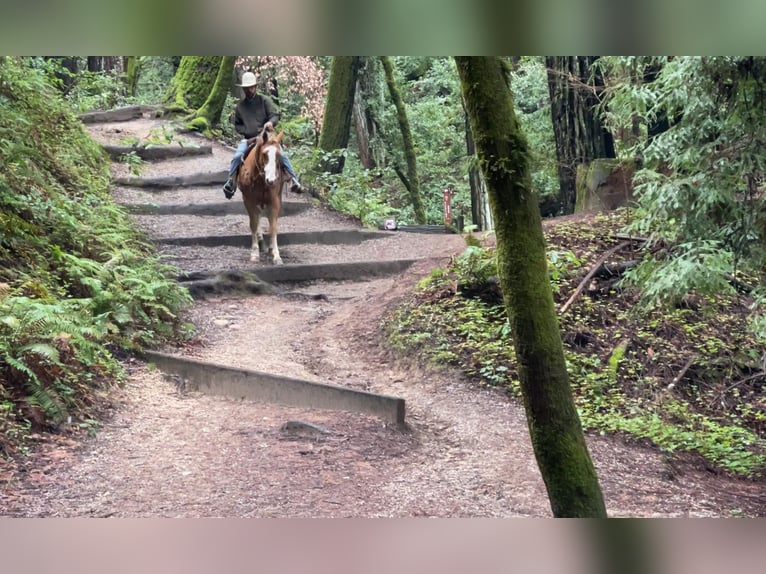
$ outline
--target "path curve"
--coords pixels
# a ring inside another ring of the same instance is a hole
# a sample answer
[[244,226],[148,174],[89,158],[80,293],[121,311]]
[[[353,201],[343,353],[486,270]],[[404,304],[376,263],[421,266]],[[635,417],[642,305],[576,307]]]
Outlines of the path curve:
[[[548,517],[551,513],[530,444],[523,410],[498,392],[474,388],[456,372],[426,372],[414,361],[395,360],[382,345],[378,324],[384,313],[428,272],[465,248],[460,236],[393,233],[385,238],[348,245],[290,244],[281,251],[286,263],[417,260],[400,274],[359,281],[321,281],[288,285],[277,295],[242,296],[224,295],[196,302],[190,313],[199,335],[182,348],[162,350],[226,365],[400,396],[406,399],[408,430],[402,432],[371,416],[259,404],[189,392],[177,381],[136,360],[128,360],[129,380],[115,395],[114,414],[92,438],[82,442],[41,438],[40,446],[4,490],[5,516],[225,517],[402,517],[417,516]],[[625,443],[616,438],[589,436],[588,441],[611,516],[727,516],[736,509],[763,515],[763,488],[749,483],[724,479],[693,468],[670,469],[655,450]],[[159,214],[138,210],[134,217],[153,239],[248,234],[245,214],[212,208],[223,201],[219,185],[157,190],[117,186],[113,196],[122,203],[160,205]],[[212,242],[209,246],[165,243],[159,245],[171,262],[190,272],[249,268],[247,247]],[[211,155],[149,163],[142,175],[160,177],[219,171],[228,164],[233,149],[214,143]],[[359,230],[357,223],[311,204],[282,218],[280,231]],[[162,130],[162,121],[143,117],[121,122],[89,124],[88,129],[99,142],[118,145],[128,136],[140,137]],[[168,212],[170,204],[211,205],[211,214]],[[327,430],[321,433],[293,433],[287,421],[304,421]],[[125,165],[113,165],[114,177],[128,176]],[[289,201],[311,202],[303,195]]]

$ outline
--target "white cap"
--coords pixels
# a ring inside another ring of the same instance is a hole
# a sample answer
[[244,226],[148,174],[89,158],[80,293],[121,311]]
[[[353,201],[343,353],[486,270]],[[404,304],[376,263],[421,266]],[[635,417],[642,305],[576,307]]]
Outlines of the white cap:
[[236,84],[241,87],[248,87],[256,85],[256,77],[254,73],[250,72],[246,72],[242,75],[241,84]]

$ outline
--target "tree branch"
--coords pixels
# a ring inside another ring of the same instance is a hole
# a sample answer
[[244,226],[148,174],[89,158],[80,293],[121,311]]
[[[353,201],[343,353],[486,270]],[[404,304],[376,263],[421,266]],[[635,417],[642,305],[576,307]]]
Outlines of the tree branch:
[[410,183],[406,175],[400,168],[398,165],[394,165],[394,169],[396,173],[404,185],[408,192],[412,192],[411,191]]
[[728,386],[722,391],[711,401],[710,400],[709,406],[712,407],[714,403],[725,395],[729,391],[738,386],[755,379],[766,377],[766,370],[763,370],[752,375],[746,377]]
[[630,245],[633,241],[625,241],[608,250],[594,265],[578,286],[574,292],[562,307],[559,312],[560,315],[563,315],[582,292],[588,283],[599,270],[604,262],[612,255],[618,251]]

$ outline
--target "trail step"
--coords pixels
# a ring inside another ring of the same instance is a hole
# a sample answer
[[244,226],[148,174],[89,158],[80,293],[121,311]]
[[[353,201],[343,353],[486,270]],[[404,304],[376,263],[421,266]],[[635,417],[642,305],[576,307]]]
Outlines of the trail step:
[[121,161],[124,155],[133,153],[143,160],[150,161],[154,161],[194,156],[213,155],[212,145],[189,145],[181,146],[180,144],[166,145],[157,145],[153,144],[145,145],[110,145],[106,144],[101,146],[114,161]]
[[359,390],[245,369],[228,367],[194,359],[145,350],[144,355],[145,360],[156,365],[162,372],[182,378],[184,388],[212,395],[299,407],[363,413],[379,417],[403,429],[405,419],[405,399]]
[[329,281],[357,281],[369,278],[398,274],[410,267],[416,260],[405,260],[377,261],[310,264],[293,264],[262,266],[255,266],[249,269],[184,273],[176,279],[187,288],[192,296],[197,299],[226,294],[272,293],[271,284],[309,282],[322,280]]
[[161,189],[196,186],[221,185],[227,181],[228,177],[228,169],[215,172],[211,172],[197,173],[180,176],[138,177],[139,176],[119,177],[112,179],[115,185],[153,189]]
[[[339,245],[358,245],[367,240],[385,238],[387,234],[370,230],[344,229],[342,230],[328,230],[297,232],[287,232],[279,233],[278,240],[280,247],[289,245],[302,244]],[[207,247],[229,246],[250,248],[252,237],[249,233],[241,235],[202,236],[190,237],[164,238],[155,240],[156,243],[179,246],[188,246],[197,245]],[[268,239],[264,230],[264,238],[268,244]]]
[[129,106],[106,111],[94,111],[81,114],[78,116],[81,122],[85,124],[129,121],[135,119],[141,118],[145,112],[151,112],[159,108],[158,106],[136,105],[134,106]]
[[[132,204],[121,203],[130,213],[138,215],[197,215],[201,216],[242,215],[246,214],[242,199],[238,201],[233,200],[219,202],[176,204],[156,204],[152,203]],[[304,212],[312,207],[312,203],[296,201],[283,201],[280,216],[292,215]]]

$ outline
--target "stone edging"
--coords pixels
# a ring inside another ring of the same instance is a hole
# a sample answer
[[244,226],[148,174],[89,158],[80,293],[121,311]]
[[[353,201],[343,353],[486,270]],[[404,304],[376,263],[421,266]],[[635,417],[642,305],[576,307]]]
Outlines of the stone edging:
[[328,384],[314,382],[251,370],[224,366],[189,358],[151,351],[145,351],[142,358],[167,374],[178,377],[186,390],[195,390],[206,394],[297,407],[356,412],[376,416],[402,428],[405,422],[405,399]]

